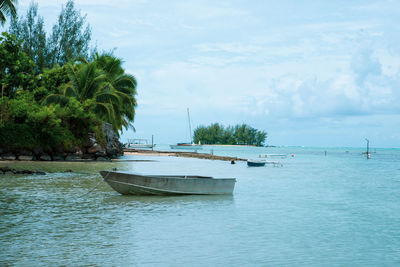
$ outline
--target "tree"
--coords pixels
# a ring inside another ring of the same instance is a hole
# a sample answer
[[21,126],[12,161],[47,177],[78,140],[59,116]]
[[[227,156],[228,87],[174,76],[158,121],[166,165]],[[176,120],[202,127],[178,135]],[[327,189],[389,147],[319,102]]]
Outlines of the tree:
[[96,139],[101,142],[102,134],[98,134],[101,127],[101,123],[93,112],[93,106],[90,100],[82,104],[73,98],[69,98],[67,103],[64,106],[56,105],[47,106],[41,105],[34,100],[31,92],[27,91],[22,91],[13,99],[4,98],[0,100],[0,106],[5,105],[4,114],[5,119],[0,122],[0,147],[11,149],[18,149],[22,148],[29,149],[40,147],[49,152],[62,146],[67,149],[71,148],[75,145],[82,145],[86,140],[89,132],[96,133]]
[[[91,38],[91,31],[89,26],[86,22],[86,16],[81,16],[79,11],[75,10],[73,1],[69,0],[66,5],[62,9],[57,22],[53,27],[52,34],[47,39],[44,27],[44,22],[42,17],[38,15],[38,3],[32,3],[27,11],[25,19],[20,19],[16,18],[11,20],[10,32],[16,35],[17,39],[21,39],[23,51],[37,64],[36,73],[42,73],[45,68],[51,68],[57,64],[63,66],[69,61],[75,60],[79,57],[87,57],[89,53],[89,45]],[[92,52],[97,49],[94,48]]]
[[203,144],[210,144],[210,141],[207,135],[207,130],[205,126],[198,126],[195,130],[193,134],[193,139],[195,143],[201,142]]
[[97,56],[98,61],[88,62],[82,58],[83,62],[75,65],[71,63],[66,65],[69,81],[59,87],[60,92],[48,95],[43,102],[48,105],[55,104],[65,105],[71,97],[76,99],[82,103],[88,100],[94,101],[94,110],[98,118],[105,122],[111,123],[115,132],[122,131],[123,127],[128,128],[128,123],[134,120],[136,101],[135,97],[136,91],[136,81],[133,76],[126,74],[121,66],[121,60],[109,55]]
[[56,25],[54,25],[52,33],[48,41],[49,43],[49,62],[51,66],[58,64],[62,66],[69,61],[74,60],[81,56],[87,58],[89,49],[89,43],[91,39],[91,30],[89,25],[86,25],[86,15],[82,17],[79,11],[75,10],[73,0],[69,0],[66,4],[65,8],[63,6]]
[[129,126],[133,127],[131,123],[134,119],[135,115],[135,108],[137,104],[135,96],[137,94],[136,91],[137,82],[134,76],[129,74],[126,74],[124,69],[122,67],[122,60],[114,56],[110,53],[104,53],[100,55],[97,52],[95,55],[95,61],[98,67],[102,69],[105,73],[108,84],[112,89],[119,97],[121,102],[117,104],[118,103],[113,102],[113,107],[115,115],[115,121],[118,126],[118,130],[122,130],[122,127],[128,128]]
[[222,140],[223,133],[225,130],[223,126],[217,123],[213,123],[215,124],[210,125],[208,129],[211,139],[213,144],[220,144]]
[[69,82],[68,69],[67,65],[65,65],[61,67],[57,65],[50,69],[46,69],[40,76],[41,77],[40,82],[40,86],[42,86],[49,90],[50,92],[55,93],[59,92],[59,87],[63,84],[65,84]]
[[216,144],[249,145],[253,145],[260,146],[264,145],[265,140],[267,136],[266,132],[260,131],[245,124],[237,125],[233,127],[231,126],[225,127],[217,123],[214,123],[207,127],[203,126],[197,127],[194,132],[194,139],[195,143],[200,142],[204,144]]
[[0,24],[3,26],[5,24],[6,20],[6,16],[16,17],[17,12],[16,11],[15,5],[17,2],[17,0],[0,0]]
[[256,145],[259,146],[263,146],[266,138],[267,138],[267,133],[264,131],[258,131],[256,135]]
[[46,97],[43,102],[47,104],[64,104],[69,101],[68,98],[73,97],[81,103],[87,100],[92,99],[99,100],[96,104],[97,115],[102,118],[112,116],[112,110],[108,103],[104,103],[101,99],[101,94],[106,86],[106,77],[104,71],[97,69],[95,61],[91,63],[84,63],[76,65],[70,64],[65,66],[68,73],[69,82],[60,85],[59,89],[60,93],[51,94]]
[[241,124],[243,125],[236,125],[235,128],[234,133],[234,137],[236,141],[236,144],[243,145],[247,144],[246,140],[248,136],[247,135],[246,128],[245,124]]
[[14,35],[4,32],[0,37],[0,82],[2,89],[2,94],[11,98],[13,98],[18,90],[27,90],[32,91],[36,87],[37,79],[34,73],[35,65],[33,61],[22,51],[21,45],[21,41],[17,40]]
[[49,53],[49,49],[46,40],[46,34],[44,30],[44,22],[42,17],[38,15],[38,5],[32,2],[26,14],[26,19],[18,19],[18,17],[11,20],[10,33],[14,34],[18,39],[22,40],[22,50],[35,62],[36,66],[36,73],[42,72],[45,67],[50,67],[48,60]]
[[236,142],[234,138],[234,128],[231,126],[229,126],[225,128],[225,130],[222,135],[221,140],[221,144],[236,144]]

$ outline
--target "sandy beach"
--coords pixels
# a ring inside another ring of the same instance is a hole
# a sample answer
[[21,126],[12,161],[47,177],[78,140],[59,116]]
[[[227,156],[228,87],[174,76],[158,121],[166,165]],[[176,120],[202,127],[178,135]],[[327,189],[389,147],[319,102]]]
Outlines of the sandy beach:
[[203,153],[187,152],[179,152],[163,151],[149,150],[127,149],[125,147],[124,151],[124,155],[138,155],[159,156],[165,156],[182,157],[186,157],[204,159],[214,160],[233,161],[246,161],[247,159],[240,158],[236,157],[222,156],[215,155]]

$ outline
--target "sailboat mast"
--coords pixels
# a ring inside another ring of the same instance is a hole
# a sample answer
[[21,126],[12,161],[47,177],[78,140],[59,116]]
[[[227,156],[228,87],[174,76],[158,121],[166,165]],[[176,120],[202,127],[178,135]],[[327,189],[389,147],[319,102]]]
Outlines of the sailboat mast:
[[367,159],[370,159],[371,155],[370,157],[369,148],[369,141],[366,137],[365,139],[367,142],[367,152],[366,153]]
[[188,119],[189,125],[189,132],[191,143],[192,145],[193,143],[192,135],[191,124],[189,112],[189,108],[187,108]]

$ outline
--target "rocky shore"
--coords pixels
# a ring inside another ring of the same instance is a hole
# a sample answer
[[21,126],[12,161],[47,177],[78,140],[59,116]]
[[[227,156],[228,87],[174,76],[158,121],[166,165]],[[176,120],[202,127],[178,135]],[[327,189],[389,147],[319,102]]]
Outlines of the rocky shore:
[[0,174],[12,173],[13,174],[31,174],[42,175],[46,175],[46,173],[42,171],[38,171],[23,169],[17,169],[11,168],[7,166],[3,167],[0,167]]
[[103,124],[103,132],[106,142],[105,144],[100,144],[96,139],[95,134],[89,134],[87,141],[80,147],[74,147],[68,150],[67,150],[62,147],[58,147],[51,149],[45,149],[41,147],[36,147],[32,149],[9,149],[5,147],[0,147],[0,160],[4,160],[39,161],[80,161],[87,160],[108,161],[123,155],[123,148],[121,143],[119,142],[118,137],[114,132],[110,124]]

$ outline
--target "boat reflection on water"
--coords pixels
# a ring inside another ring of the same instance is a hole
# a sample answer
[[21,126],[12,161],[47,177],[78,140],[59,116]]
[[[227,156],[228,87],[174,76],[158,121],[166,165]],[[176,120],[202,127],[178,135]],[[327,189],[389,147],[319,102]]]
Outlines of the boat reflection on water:
[[138,205],[141,206],[145,205],[154,208],[154,206],[169,206],[173,204],[186,205],[197,204],[205,205],[210,204],[220,206],[227,205],[231,205],[234,200],[234,195],[186,195],[164,196],[160,196],[126,195],[116,195],[114,194],[110,196],[103,199],[103,202],[109,205],[114,204],[119,206],[134,206]]

